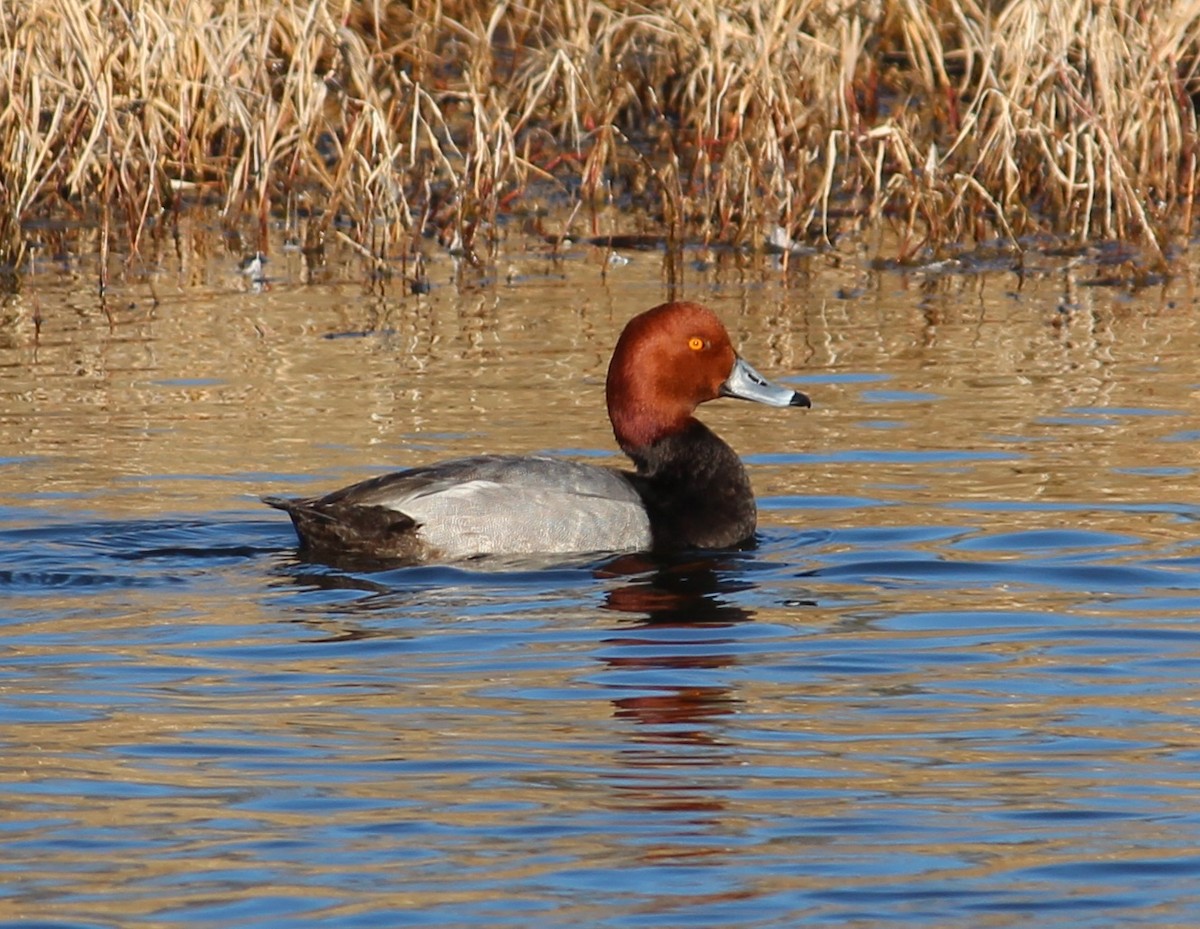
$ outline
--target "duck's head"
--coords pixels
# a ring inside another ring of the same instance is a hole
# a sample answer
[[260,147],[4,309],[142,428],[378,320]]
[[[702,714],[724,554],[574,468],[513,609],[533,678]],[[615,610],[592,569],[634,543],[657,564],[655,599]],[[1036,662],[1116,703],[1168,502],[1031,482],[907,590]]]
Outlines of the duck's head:
[[724,326],[712,311],[694,302],[669,302],[643,312],[629,321],[617,342],[608,370],[606,389],[608,411],[618,443],[626,453],[636,452],[667,436],[685,430],[698,405],[725,395],[779,407],[812,405],[807,395],[770,382],[739,357]]

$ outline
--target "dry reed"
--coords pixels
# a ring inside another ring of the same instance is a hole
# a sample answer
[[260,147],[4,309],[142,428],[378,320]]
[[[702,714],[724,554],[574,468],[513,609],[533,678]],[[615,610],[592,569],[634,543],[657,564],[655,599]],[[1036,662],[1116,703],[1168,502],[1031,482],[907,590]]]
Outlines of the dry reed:
[[996,238],[1018,250],[1022,238],[1040,232],[1080,242],[1109,238],[1137,244],[1158,264],[1192,229],[1199,152],[1195,104],[1200,97],[1200,4],[1186,0],[933,0],[806,0],[720,4],[689,0],[485,4],[468,0],[341,0],[24,0],[0,12],[0,265],[19,267],[31,220],[65,216],[100,228],[102,244],[134,255],[147,224],[184,205],[213,204],[232,228],[256,222],[260,247],[271,218],[304,216],[308,245],[316,247],[334,222],[381,261],[411,255],[420,236],[436,234],[468,256],[488,253],[503,215],[533,215],[547,206],[611,204],[652,217],[671,238],[761,246],[766,239],[827,242],[889,221],[901,231],[902,261]]

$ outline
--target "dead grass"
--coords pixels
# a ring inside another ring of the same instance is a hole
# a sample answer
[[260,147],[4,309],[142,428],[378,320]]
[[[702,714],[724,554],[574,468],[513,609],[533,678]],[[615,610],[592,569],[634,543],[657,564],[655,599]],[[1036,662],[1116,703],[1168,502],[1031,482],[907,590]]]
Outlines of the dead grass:
[[488,253],[502,217],[521,216],[536,226],[546,208],[611,204],[650,215],[672,238],[759,246],[778,226],[794,240],[826,243],[891,222],[901,231],[901,261],[997,239],[1018,250],[1022,238],[1040,232],[1079,242],[1107,239],[1136,243],[1158,264],[1192,232],[1199,152],[1195,110],[1200,96],[1200,3],[1181,0],[1018,0],[1005,4],[968,0],[810,0],[717,4],[695,0],[483,4],[466,0],[412,0],[408,3],[238,0],[24,0],[0,12],[0,264],[19,267],[31,219],[70,217],[100,229],[101,250],[135,254],[147,225],[186,205],[211,204],[230,228],[256,228],[260,244],[273,217],[291,221],[315,249],[334,223],[384,262],[414,254],[420,237],[433,234],[470,256]]

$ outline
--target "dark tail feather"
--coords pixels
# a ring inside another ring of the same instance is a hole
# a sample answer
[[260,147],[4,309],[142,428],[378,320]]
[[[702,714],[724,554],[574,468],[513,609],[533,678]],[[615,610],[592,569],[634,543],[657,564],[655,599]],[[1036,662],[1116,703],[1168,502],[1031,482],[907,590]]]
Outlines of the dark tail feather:
[[260,497],[261,502],[274,508],[282,510],[289,513],[293,512],[301,498],[289,498],[265,495]]
[[335,504],[313,499],[263,496],[261,502],[287,513],[291,519],[303,550],[339,554],[355,553],[383,558],[414,559],[425,550],[415,536],[416,522],[405,514],[379,506],[358,507]]

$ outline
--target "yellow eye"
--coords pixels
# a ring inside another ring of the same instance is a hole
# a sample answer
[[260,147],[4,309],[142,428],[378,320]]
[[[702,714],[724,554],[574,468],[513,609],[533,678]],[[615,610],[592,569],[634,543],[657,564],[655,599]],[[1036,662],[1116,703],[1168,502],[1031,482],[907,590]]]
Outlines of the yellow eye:
[[693,336],[688,341],[689,348],[694,351],[700,351],[706,347],[705,341],[699,337]]

